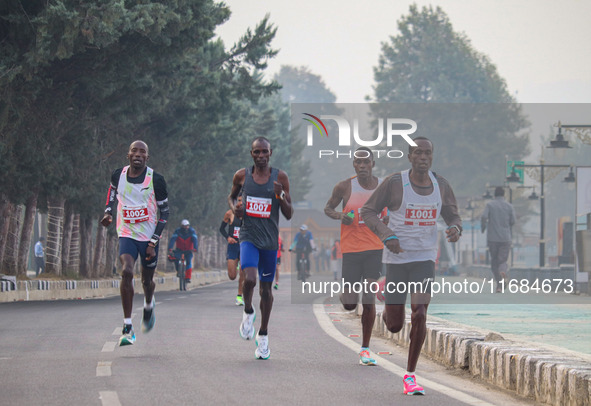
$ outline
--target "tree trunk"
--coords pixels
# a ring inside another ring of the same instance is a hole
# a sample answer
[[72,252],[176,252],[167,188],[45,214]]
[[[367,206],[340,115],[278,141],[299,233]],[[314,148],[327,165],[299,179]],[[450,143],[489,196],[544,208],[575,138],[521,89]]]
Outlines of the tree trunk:
[[64,216],[64,224],[62,240],[62,274],[73,273],[70,265],[70,255],[72,234],[73,222],[73,216],[72,209],[70,204],[66,203],[65,207]]
[[105,227],[98,225],[96,232],[96,237],[94,247],[92,266],[92,274],[93,278],[101,276],[101,272],[104,268],[105,258],[103,254],[105,245],[106,231]]
[[[113,277],[113,267],[115,266],[117,245],[118,240],[116,235],[112,235],[111,233],[107,233],[106,246],[106,258],[104,267],[104,271],[102,272],[102,276],[107,277]],[[101,228],[103,227],[99,226]]]
[[161,234],[161,238],[159,242],[159,248],[158,255],[159,257],[157,266],[157,270],[162,272],[166,272],[167,265],[168,245],[169,235],[168,229],[165,228]]
[[91,262],[92,242],[92,238],[91,234],[92,230],[92,220],[89,218],[82,219],[81,217],[80,222],[80,275],[87,278],[91,277]]
[[26,277],[27,273],[29,254],[30,256],[31,239],[34,226],[34,221],[37,209],[37,199],[38,195],[35,191],[27,200],[21,234],[18,255],[18,264],[17,275],[19,276]]
[[69,256],[68,262],[69,268],[74,274],[79,275],[80,273],[80,214],[72,214],[72,228],[70,241]]
[[65,199],[60,197],[52,197],[48,199],[48,226],[46,251],[46,272],[52,274],[61,275],[62,267],[61,269],[62,262],[61,258],[62,254],[61,248],[63,231],[64,209]]
[[3,195],[0,195],[0,268],[4,261],[4,254],[7,238],[10,222],[9,220],[13,206]]
[[2,267],[2,271],[9,275],[17,275],[18,263],[18,249],[20,237],[20,220],[22,212],[22,206],[16,206],[11,204],[11,208],[9,210],[9,216],[6,221],[9,223],[4,252],[4,259]]

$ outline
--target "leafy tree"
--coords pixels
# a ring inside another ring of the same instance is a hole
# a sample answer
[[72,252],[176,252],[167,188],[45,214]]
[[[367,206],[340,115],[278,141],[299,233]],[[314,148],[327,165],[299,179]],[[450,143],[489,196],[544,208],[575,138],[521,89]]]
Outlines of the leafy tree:
[[241,105],[245,100],[251,103],[278,90],[278,84],[264,81],[259,71],[266,68],[266,61],[277,53],[269,46],[276,30],[266,18],[228,50],[220,40],[214,39],[215,28],[227,20],[230,13],[225,4],[207,0],[123,2],[119,0],[89,1],[58,0],[50,2],[38,0],[25,2],[10,0],[0,5],[0,165],[7,181],[0,200],[18,204],[24,203],[31,191],[39,192],[41,209],[50,200],[66,204],[82,216],[81,223],[92,224],[101,211],[106,186],[113,168],[127,164],[125,154],[131,141],[140,138],[148,142],[153,158],[149,163],[168,178],[173,216],[193,217],[196,223],[207,223],[212,210],[220,201],[209,190],[222,190],[220,183],[230,177],[233,154],[225,152],[228,147],[244,139],[242,123],[231,120],[240,115]]
[[313,73],[305,66],[297,67],[287,65],[283,65],[280,69],[279,73],[275,75],[275,80],[282,85],[281,94],[282,100],[287,103],[334,103],[336,100],[336,96],[326,85],[320,76]]
[[337,97],[326,85],[321,76],[315,74],[306,67],[299,67],[284,65],[274,78],[282,87],[280,91],[281,98],[284,103],[288,103],[291,111],[292,126],[290,130],[291,148],[291,161],[292,169],[291,178],[294,202],[306,201],[318,210],[322,210],[328,197],[327,190],[333,190],[328,177],[312,177],[311,173],[324,173],[323,163],[318,161],[315,150],[305,147],[305,139],[298,138],[298,117],[293,116],[304,107],[293,108],[295,103],[307,103],[318,114],[339,114],[340,110],[335,103]]
[[[490,179],[490,172],[502,174],[505,155],[518,157],[527,154],[527,139],[524,131],[528,125],[520,107],[509,93],[505,82],[498,74],[496,68],[486,56],[474,50],[465,34],[455,32],[448,17],[441,8],[425,7],[420,9],[412,4],[408,14],[398,22],[399,33],[382,45],[382,52],[374,72],[375,83],[373,101],[379,103],[372,107],[374,117],[400,117],[413,118],[420,124],[416,135],[425,135],[433,140],[435,148],[434,170],[439,171],[450,180],[459,194],[477,194],[486,182],[498,182],[498,179]],[[442,103],[463,103],[457,106],[442,105]],[[424,103],[441,105],[425,107]],[[388,103],[407,103],[389,106]]]

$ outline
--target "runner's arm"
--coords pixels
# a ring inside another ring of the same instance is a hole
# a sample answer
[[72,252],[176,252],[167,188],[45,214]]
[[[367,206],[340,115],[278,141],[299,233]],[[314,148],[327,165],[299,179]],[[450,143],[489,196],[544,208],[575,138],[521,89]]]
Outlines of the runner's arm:
[[113,213],[115,209],[115,205],[117,192],[117,187],[122,168],[119,168],[112,173],[111,178],[110,185],[108,191],[106,203],[106,207],[104,211],[104,216],[100,222],[103,226],[107,227],[111,224],[112,220]]
[[446,234],[450,242],[456,242],[460,237],[462,233],[462,222],[458,212],[456,199],[452,189],[446,179],[437,175],[441,194],[442,204],[441,215],[448,226]]
[[324,209],[325,214],[329,217],[336,220],[340,220],[343,224],[348,225],[353,224],[353,219],[344,213],[340,211],[336,211],[335,208],[343,201],[343,208],[346,204],[344,198],[347,186],[346,181],[350,189],[350,180],[346,180],[338,183],[334,188],[331,196],[327,202]]
[[398,173],[389,176],[379,185],[361,209],[361,216],[369,229],[383,241],[390,237],[395,235],[391,229],[378,217],[383,210],[385,206],[391,211],[399,210],[402,196],[402,184],[400,174]]
[[[289,191],[289,180],[287,174],[283,171],[280,170],[278,174],[277,180],[274,184],[274,190],[276,197],[279,201],[281,211],[286,219],[289,220],[292,218],[293,212],[293,208],[291,202],[291,197]],[[280,197],[282,192],[284,192],[284,196],[282,199],[278,197]]]
[[[242,168],[235,173],[233,179],[231,192],[228,198],[228,204],[233,213],[239,217],[242,217],[244,211],[243,208],[243,204],[237,204],[237,200],[240,193],[242,189],[244,183],[246,170]],[[238,208],[238,213],[236,212]]]
[[220,232],[225,239],[227,239],[229,235],[227,230],[226,229],[228,225],[225,221],[222,221],[222,222],[219,229]]
[[153,238],[159,240],[161,236],[163,230],[167,223],[167,220],[170,214],[169,209],[167,188],[165,180],[163,176],[156,173],[154,173],[154,190],[158,208],[159,210],[159,217],[156,228],[152,237]]

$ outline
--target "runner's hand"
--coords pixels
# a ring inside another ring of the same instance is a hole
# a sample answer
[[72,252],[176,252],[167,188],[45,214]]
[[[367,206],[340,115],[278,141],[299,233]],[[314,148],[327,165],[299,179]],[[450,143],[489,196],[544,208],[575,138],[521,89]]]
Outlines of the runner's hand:
[[155,257],[155,247],[148,245],[146,249],[146,260],[149,261]]
[[351,225],[353,222],[353,218],[352,218],[345,213],[341,213],[341,220],[342,224],[347,225]]
[[452,228],[448,228],[446,231],[447,239],[449,242],[456,242],[458,241],[460,237],[460,233],[459,233],[457,228],[453,227]]
[[112,219],[112,215],[107,213],[107,214],[103,215],[105,216],[100,220],[100,224],[104,226],[104,227],[108,227],[112,222],[113,218]]
[[234,214],[240,218],[242,218],[244,214],[244,207],[242,203],[242,202],[238,201],[234,208]]
[[405,251],[402,248],[401,250],[400,244],[398,239],[392,239],[385,242],[386,247],[393,253],[396,254],[398,254]]

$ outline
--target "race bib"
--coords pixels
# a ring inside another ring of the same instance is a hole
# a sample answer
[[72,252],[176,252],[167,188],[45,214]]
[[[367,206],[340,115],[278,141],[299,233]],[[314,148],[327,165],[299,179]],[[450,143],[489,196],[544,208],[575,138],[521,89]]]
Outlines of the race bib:
[[122,209],[122,217],[124,222],[133,224],[147,221],[149,219],[148,210],[147,206],[143,206],[131,207],[124,206]]
[[427,226],[432,226],[436,224],[437,208],[437,203],[408,203],[406,207],[405,214],[405,218],[404,225]]
[[232,237],[238,239],[239,237],[240,227],[234,227],[233,233]]
[[271,212],[272,202],[272,198],[263,198],[257,197],[247,196],[246,205],[246,213],[248,216],[262,218],[270,218]]

